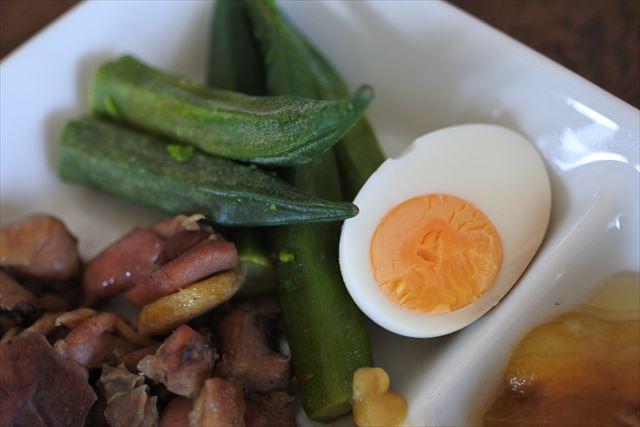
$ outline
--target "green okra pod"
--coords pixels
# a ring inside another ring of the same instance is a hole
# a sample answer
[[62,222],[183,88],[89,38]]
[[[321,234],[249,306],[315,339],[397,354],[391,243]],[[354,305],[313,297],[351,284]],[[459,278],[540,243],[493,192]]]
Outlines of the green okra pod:
[[254,166],[246,166],[229,160],[213,157],[197,151],[182,153],[178,157],[167,149],[175,147],[161,139],[124,128],[111,123],[92,118],[83,118],[67,123],[59,142],[58,152],[59,160],[58,171],[61,178],[68,181],[85,185],[119,195],[139,204],[161,209],[171,214],[203,213],[209,221],[225,225],[273,225],[295,223],[334,221],[354,216],[358,209],[350,203],[323,200],[299,190]]
[[[254,31],[263,48],[263,53],[269,60],[267,83],[268,89],[279,88],[279,94],[291,94],[307,96],[319,99],[340,99],[348,96],[348,90],[344,81],[337,71],[311,43],[292,24],[288,22],[272,1],[255,0],[246,2],[246,7],[252,20]],[[384,154],[369,123],[363,117],[352,129],[343,136],[341,141],[334,146],[345,200],[353,200],[370,175],[386,160]],[[296,72],[297,78],[290,78],[291,74]],[[300,92],[302,86],[306,92]]]
[[[372,365],[372,356],[363,316],[354,303],[343,284],[338,265],[339,227],[335,224],[306,224],[274,228],[274,247],[278,257],[276,269],[285,330],[291,351],[293,367],[305,412],[313,420],[326,421],[348,413],[351,408],[353,373],[360,367]],[[273,4],[247,0],[246,5],[252,18],[255,34],[260,42],[267,67],[267,89],[270,94],[289,94],[307,97],[326,97],[315,75],[308,70],[309,53],[301,38],[291,38],[290,28],[281,24],[279,12]],[[333,148],[307,165],[287,169],[281,174],[299,189],[332,200],[342,199],[341,184]],[[255,10],[263,8],[271,15],[261,17]]]
[[364,86],[357,90],[353,98],[335,101],[321,101],[291,96],[255,97],[233,92],[209,89],[193,81],[156,70],[128,55],[100,66],[94,77],[91,92],[91,101],[94,112],[163,136],[193,145],[208,153],[223,157],[269,165],[298,165],[308,162],[327,150],[358,121],[373,97],[371,88]]
[[252,26],[247,14],[242,0],[221,0],[216,2],[211,23],[209,42],[209,54],[207,63],[206,82],[209,87],[223,90],[227,90],[251,95],[262,96],[266,95],[265,82],[265,69],[260,52],[260,47],[253,33]]

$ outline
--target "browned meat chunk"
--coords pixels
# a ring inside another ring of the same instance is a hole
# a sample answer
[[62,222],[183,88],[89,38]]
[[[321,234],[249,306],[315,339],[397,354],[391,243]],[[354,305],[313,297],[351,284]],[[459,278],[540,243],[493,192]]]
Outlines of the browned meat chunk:
[[169,239],[177,233],[181,231],[192,231],[199,230],[202,228],[198,222],[204,218],[204,216],[199,214],[189,216],[183,215],[178,215],[155,224],[150,227],[151,231],[164,239]]
[[18,334],[21,336],[25,336],[34,334],[38,334],[46,336],[53,332],[56,327],[56,320],[58,317],[59,313],[47,313],[43,315],[31,325],[27,328],[23,330]]
[[209,231],[203,230],[184,230],[178,232],[167,240],[165,250],[163,254],[163,260],[168,261],[175,259],[181,254],[212,235]]
[[33,317],[38,309],[38,302],[34,294],[0,270],[0,313],[5,312],[15,323],[20,324],[25,320]]
[[214,377],[207,380],[198,397],[194,404],[193,409],[189,416],[190,427],[245,427],[244,419],[245,403],[243,394],[239,386],[232,382],[221,378]]
[[151,345],[132,352],[126,353],[119,357],[120,362],[124,364],[129,371],[136,371],[138,363],[146,356],[153,355],[159,348],[160,344],[155,343]]
[[72,361],[63,359],[56,355],[52,348],[41,334],[15,338],[0,345],[0,426],[54,427],[69,427],[82,426],[89,410],[97,398],[86,380],[82,368]]
[[0,271],[0,310],[11,311],[22,305],[26,305],[35,308],[38,304],[37,300],[34,294],[6,274]]
[[217,272],[235,267],[238,263],[238,255],[234,244],[223,240],[214,240],[208,239],[199,243],[152,273],[149,277],[136,284],[136,286],[124,295],[128,300],[140,307],[152,302],[161,297],[175,292],[188,285]]
[[248,396],[246,400],[246,406],[244,414],[244,419],[247,427],[296,427],[295,418],[294,405],[293,407],[294,398],[286,393],[276,391],[272,391],[264,395],[253,394]]
[[130,289],[138,281],[150,274],[160,266],[160,258],[165,246],[164,240],[148,230],[142,229],[135,229],[98,254],[86,267],[83,277],[83,286],[87,303],[91,304],[100,299],[107,298]]
[[154,355],[148,356],[141,360],[138,366],[139,370],[152,380],[163,383],[169,391],[182,396],[193,398],[198,394],[206,378],[211,376],[214,354],[206,339],[187,325],[182,325],[169,336]]
[[[130,352],[151,343],[144,338],[137,336],[130,326],[118,315],[111,313],[100,313],[83,320],[68,333],[64,339],[56,342],[55,346],[59,353],[67,356],[88,368],[99,368],[104,362],[117,360],[116,354],[122,354]],[[59,317],[57,324],[61,323]]]
[[38,304],[41,311],[48,312],[60,312],[68,310],[69,304],[65,299],[60,296],[56,294],[50,293],[44,293],[38,300]]
[[226,316],[218,325],[218,334],[221,340],[222,352],[222,360],[216,367],[216,375],[232,379],[248,390],[264,392],[276,389],[286,389],[289,383],[290,377],[289,358],[271,350],[267,337],[267,328],[270,321],[277,317],[279,307],[273,302],[267,300],[254,303],[245,303]]
[[153,380],[165,384],[169,390],[177,394],[191,397],[195,396],[206,379],[211,373],[214,357],[214,352],[209,345],[207,340],[188,326],[184,325],[176,329],[157,350],[156,352],[143,358],[138,365],[138,369]]
[[145,385],[143,376],[132,374],[122,365],[115,367],[104,365],[102,369],[102,374],[98,383],[106,398],[107,406],[104,415],[107,422],[111,427],[155,427],[158,422],[158,413],[156,403],[157,397],[149,397],[149,387]]
[[189,413],[192,411],[193,405],[192,401],[183,397],[177,397],[172,400],[164,409],[160,417],[158,427],[189,427]]
[[72,277],[79,272],[81,261],[77,251],[76,240],[63,223],[54,217],[46,215],[35,215],[4,227],[0,228],[0,266],[9,266],[19,273],[43,280],[58,282],[64,281]]

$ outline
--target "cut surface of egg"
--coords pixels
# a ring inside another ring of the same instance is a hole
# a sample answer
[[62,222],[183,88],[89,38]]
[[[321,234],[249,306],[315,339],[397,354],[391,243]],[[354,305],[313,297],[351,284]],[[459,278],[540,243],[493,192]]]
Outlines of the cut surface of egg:
[[361,209],[359,215],[344,222],[340,242],[340,267],[346,285],[353,299],[363,312],[382,327],[398,334],[415,337],[434,337],[456,331],[473,322],[495,305],[516,282],[539,248],[547,228],[551,205],[551,190],[544,162],[531,142],[512,130],[489,124],[470,124],[441,129],[418,138],[397,159],[388,159],[367,181],[353,202]]

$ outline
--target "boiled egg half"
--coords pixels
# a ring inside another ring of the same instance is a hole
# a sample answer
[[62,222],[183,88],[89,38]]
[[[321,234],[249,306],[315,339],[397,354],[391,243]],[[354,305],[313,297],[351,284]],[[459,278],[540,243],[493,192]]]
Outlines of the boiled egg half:
[[381,326],[397,334],[414,337],[435,337],[456,331],[470,324],[496,305],[516,282],[536,253],[546,232],[551,209],[551,189],[544,162],[532,143],[519,134],[507,128],[485,124],[470,124],[441,129],[418,138],[399,157],[385,161],[363,186],[354,202],[360,209],[360,214],[344,222],[340,240],[340,266],[344,281],[354,301],[365,314]]

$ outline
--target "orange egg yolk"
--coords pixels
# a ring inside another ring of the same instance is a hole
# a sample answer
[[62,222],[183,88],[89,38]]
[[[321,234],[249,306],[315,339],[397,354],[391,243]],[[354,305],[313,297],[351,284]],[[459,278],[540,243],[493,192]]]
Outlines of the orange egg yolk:
[[376,281],[387,296],[407,309],[431,313],[452,311],[464,307],[479,298],[493,283],[502,263],[502,242],[496,229],[486,215],[472,204],[455,196],[439,194],[429,194],[410,199],[400,204],[387,213],[376,229],[370,245],[370,258]]

